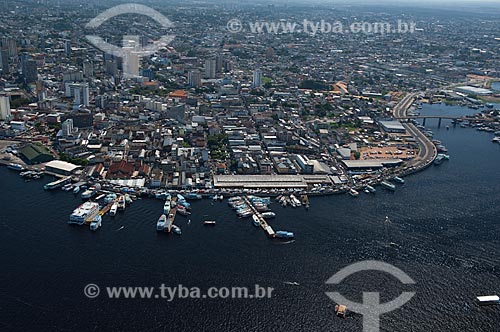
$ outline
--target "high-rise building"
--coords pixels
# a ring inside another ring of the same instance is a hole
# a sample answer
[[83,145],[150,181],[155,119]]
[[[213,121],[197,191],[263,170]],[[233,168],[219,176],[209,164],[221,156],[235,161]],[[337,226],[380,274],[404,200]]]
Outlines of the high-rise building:
[[219,73],[224,69],[224,58],[221,54],[217,54],[216,59],[215,57],[216,63],[216,72]]
[[74,128],[72,119],[67,119],[67,120],[63,122],[61,126],[62,130],[62,133],[64,137],[71,136],[73,132]]
[[13,58],[18,56],[16,41],[14,39],[5,37],[1,39],[1,47],[2,49],[6,49],[10,58]]
[[9,61],[8,50],[6,49],[1,49],[0,52],[0,68],[2,72],[2,76],[3,75],[9,74]]
[[24,54],[22,60],[21,66],[23,79],[25,84],[33,83],[37,80],[38,76],[37,71],[37,64],[35,60],[31,59],[30,60],[26,54]]
[[94,75],[94,69],[92,61],[86,60],[83,62],[83,76],[86,78],[92,78]]
[[212,79],[216,78],[216,60],[214,59],[209,59],[205,61],[205,77],[208,78]]
[[0,96],[0,119],[6,121],[4,120],[9,120],[11,116],[10,103],[10,101],[9,96]]
[[254,70],[253,75],[253,82],[252,86],[255,88],[257,88],[261,87],[262,83],[262,74],[261,70],[257,69],[258,70]]
[[70,98],[73,97],[74,99],[73,100],[75,105],[80,105],[89,106],[90,100],[90,96],[88,83],[71,83],[67,82],[65,86],[65,93],[66,97]]
[[67,57],[71,57],[72,51],[72,47],[71,42],[70,40],[66,40],[64,43],[64,50],[65,54]]
[[190,70],[188,74],[188,84],[191,88],[192,87],[196,88],[201,86],[201,72],[198,70]]

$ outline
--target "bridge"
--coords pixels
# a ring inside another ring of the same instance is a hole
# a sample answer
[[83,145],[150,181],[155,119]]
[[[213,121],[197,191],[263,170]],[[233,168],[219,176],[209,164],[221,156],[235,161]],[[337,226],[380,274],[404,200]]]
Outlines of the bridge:
[[400,116],[395,118],[398,120],[406,120],[419,119],[423,119],[423,124],[425,127],[426,121],[426,119],[439,119],[438,126],[439,128],[443,119],[452,120],[453,120],[457,122],[469,121],[478,122],[492,122],[496,120],[489,118],[481,118],[462,116],[451,116],[429,115],[421,115],[419,116]]

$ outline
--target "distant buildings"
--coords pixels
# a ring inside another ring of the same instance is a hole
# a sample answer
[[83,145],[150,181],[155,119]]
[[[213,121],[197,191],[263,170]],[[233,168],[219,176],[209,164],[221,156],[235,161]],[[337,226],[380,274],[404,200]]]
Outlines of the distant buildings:
[[0,119],[6,121],[4,120],[9,120],[11,116],[10,103],[10,101],[9,96],[0,96]]
[[260,69],[256,69],[258,70],[254,70],[253,75],[253,81],[252,86],[255,88],[260,88],[262,85],[262,73]]
[[193,70],[188,72],[188,83],[189,87],[191,87],[196,88],[201,86],[201,72],[198,70]]

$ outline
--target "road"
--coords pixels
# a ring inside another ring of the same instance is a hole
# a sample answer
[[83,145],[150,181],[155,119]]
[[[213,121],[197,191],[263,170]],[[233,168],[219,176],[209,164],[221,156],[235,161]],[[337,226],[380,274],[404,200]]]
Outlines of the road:
[[[430,139],[423,134],[413,123],[403,123],[403,125],[407,130],[410,135],[412,135],[420,147],[418,156],[417,156],[407,164],[415,169],[422,168],[428,166],[436,158],[437,154],[437,150],[435,146]],[[395,106],[394,111],[394,118],[402,118],[407,117],[407,111],[411,106],[417,94],[409,94],[404,97],[399,104]]]

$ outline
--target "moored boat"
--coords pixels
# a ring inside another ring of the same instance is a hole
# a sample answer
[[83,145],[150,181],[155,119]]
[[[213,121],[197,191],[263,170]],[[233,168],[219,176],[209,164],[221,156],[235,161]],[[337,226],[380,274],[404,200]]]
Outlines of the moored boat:
[[359,197],[359,192],[352,188],[349,191],[349,195],[351,195],[351,196],[356,198]]
[[253,216],[252,214],[253,224],[254,226],[259,227],[261,224],[260,220],[258,216],[254,214]]
[[262,217],[265,219],[271,219],[276,217],[276,214],[273,212],[264,212],[263,214],[262,212]]
[[157,231],[164,231],[165,229],[167,217],[165,214],[162,214],[158,220],[157,223]]
[[384,188],[389,190],[394,191],[396,190],[396,186],[395,185],[391,183],[386,181],[382,181],[381,184]]

